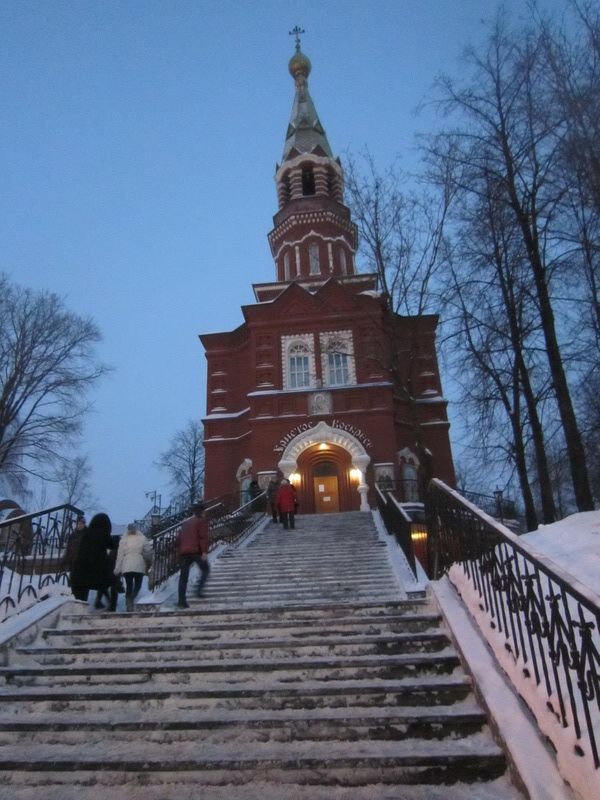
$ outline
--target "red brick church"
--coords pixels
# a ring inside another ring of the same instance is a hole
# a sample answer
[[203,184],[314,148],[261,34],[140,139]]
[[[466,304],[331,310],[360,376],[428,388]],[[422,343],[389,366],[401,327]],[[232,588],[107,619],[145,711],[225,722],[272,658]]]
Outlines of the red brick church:
[[[255,302],[242,307],[243,323],[233,331],[200,335],[207,359],[207,413],[204,419],[206,464],[205,497],[214,497],[246,489],[252,476],[264,487],[273,475],[289,477],[298,490],[300,513],[366,510],[375,503],[374,484],[397,486],[397,497],[409,503],[419,501],[424,452],[429,460],[428,471],[453,485],[454,478],[445,401],[442,394],[435,348],[436,316],[394,317],[395,351],[408,362],[410,352],[414,401],[409,409],[390,380],[389,357],[391,348],[385,325],[386,305],[378,290],[377,274],[356,273],[357,229],[344,202],[344,173],[339,159],[334,156],[308,90],[310,63],[298,44],[288,67],[295,83],[295,95],[281,162],[275,173],[278,207],[269,241],[275,265],[275,281],[253,285]],[[419,429],[420,448],[416,446],[415,426]]]

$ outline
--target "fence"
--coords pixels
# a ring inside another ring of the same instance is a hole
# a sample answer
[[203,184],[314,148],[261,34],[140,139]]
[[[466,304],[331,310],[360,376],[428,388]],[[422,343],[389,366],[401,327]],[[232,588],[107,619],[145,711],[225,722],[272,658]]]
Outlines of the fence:
[[390,491],[383,493],[377,485],[376,492],[378,507],[382,520],[388,533],[394,536],[398,544],[401,548],[413,573],[416,574],[415,556],[413,547],[411,527],[411,519],[403,510]]
[[17,608],[23,600],[30,596],[36,601],[49,586],[68,582],[68,577],[63,564],[67,541],[74,529],[77,516],[82,512],[74,506],[62,505],[34,513],[18,516],[0,523],[0,617],[5,618],[11,609]]
[[[440,481],[435,478],[430,484],[427,505],[430,561],[434,579],[448,572],[496,653],[499,660],[534,712],[541,730],[553,741],[559,758],[570,764],[570,773],[576,781],[589,764],[593,780],[598,781],[600,724],[600,657],[599,653],[600,599],[536,553],[514,534]],[[564,754],[564,729],[572,731],[572,750]]]
[[[239,502],[239,494],[225,496],[206,502],[206,514],[209,521],[210,549],[214,548],[219,542],[232,543],[253,530],[263,517],[266,504],[266,493],[265,491],[240,507],[236,507]],[[176,538],[185,520],[181,519],[165,530],[161,531],[152,538],[153,546],[153,565],[149,583],[151,589],[160,585],[179,569],[176,548]]]
[[499,520],[504,523],[509,520],[518,520],[518,514],[514,500],[504,497],[502,492],[498,492],[493,495],[488,495],[467,491],[460,489],[461,495],[474,504],[489,515]]

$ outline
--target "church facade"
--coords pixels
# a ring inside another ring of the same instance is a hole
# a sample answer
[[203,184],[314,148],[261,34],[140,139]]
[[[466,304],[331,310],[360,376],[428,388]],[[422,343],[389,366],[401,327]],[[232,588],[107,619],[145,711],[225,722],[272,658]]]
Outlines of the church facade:
[[[199,335],[207,358],[207,412],[204,418],[206,471],[205,497],[216,497],[245,489],[253,477],[264,488],[272,476],[289,477],[297,489],[301,514],[367,509],[376,502],[373,486],[395,487],[397,497],[408,505],[420,501],[424,477],[435,475],[453,485],[454,478],[445,401],[443,397],[435,349],[436,316],[402,317],[392,314],[378,290],[377,275],[356,273],[357,229],[344,202],[344,175],[340,160],[334,157],[307,87],[311,65],[298,44],[288,67],[295,83],[295,95],[282,158],[275,175],[278,207],[269,241],[275,265],[275,281],[253,285],[255,302],[242,307],[243,323],[233,331]],[[411,392],[404,391],[409,380]]]

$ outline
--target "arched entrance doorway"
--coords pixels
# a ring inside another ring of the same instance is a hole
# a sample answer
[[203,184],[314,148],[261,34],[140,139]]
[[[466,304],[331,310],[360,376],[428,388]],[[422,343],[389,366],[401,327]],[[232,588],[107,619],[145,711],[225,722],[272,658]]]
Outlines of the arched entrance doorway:
[[343,510],[360,510],[360,497],[357,491],[357,479],[353,469],[350,455],[344,448],[328,443],[318,443],[304,450],[297,460],[297,465],[293,478],[303,499],[302,505],[304,513],[333,513]]
[[344,430],[332,427],[322,421],[297,436],[286,446],[278,465],[284,476],[291,479],[298,489],[301,513],[322,513],[351,510],[369,511],[367,499],[368,488],[365,478],[365,472],[370,459],[363,446],[356,438]]

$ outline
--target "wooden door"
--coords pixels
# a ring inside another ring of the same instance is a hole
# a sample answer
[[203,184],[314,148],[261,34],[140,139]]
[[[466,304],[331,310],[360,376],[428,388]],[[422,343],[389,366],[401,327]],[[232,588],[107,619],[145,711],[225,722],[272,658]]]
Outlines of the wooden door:
[[315,508],[315,513],[331,513],[339,511],[339,504],[338,481],[337,476],[318,476],[313,479],[314,486]]

